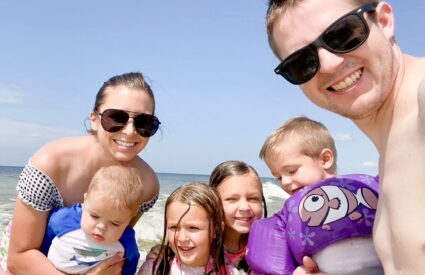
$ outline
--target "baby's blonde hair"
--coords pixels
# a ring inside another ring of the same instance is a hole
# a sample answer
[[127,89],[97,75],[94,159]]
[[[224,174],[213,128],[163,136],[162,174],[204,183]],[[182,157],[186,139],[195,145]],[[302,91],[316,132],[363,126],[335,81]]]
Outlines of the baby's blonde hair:
[[139,212],[140,204],[141,206],[144,190],[144,186],[135,168],[123,165],[115,165],[104,167],[98,170],[94,176],[89,186],[86,196],[89,198],[91,194],[101,193],[111,200],[112,203],[119,209],[129,209],[134,216]]
[[337,153],[334,140],[326,127],[321,123],[308,118],[304,116],[298,116],[300,117],[295,117],[288,120],[282,125],[271,133],[266,139],[260,151],[259,158],[264,160],[268,158],[271,152],[275,150],[277,146],[281,145],[288,141],[296,139],[296,142],[301,153],[315,159],[319,158],[322,151],[326,148],[332,150],[334,161],[331,168],[333,173],[336,173]]

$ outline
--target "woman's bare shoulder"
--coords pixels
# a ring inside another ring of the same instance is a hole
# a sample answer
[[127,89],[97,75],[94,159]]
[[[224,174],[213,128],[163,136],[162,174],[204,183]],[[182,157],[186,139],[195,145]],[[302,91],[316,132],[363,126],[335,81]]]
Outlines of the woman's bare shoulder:
[[44,145],[38,150],[32,156],[29,161],[31,165],[44,173],[53,179],[57,177],[65,170],[71,165],[71,163],[79,153],[84,144],[88,142],[87,137],[81,136],[76,137],[69,137],[57,139],[50,142]]

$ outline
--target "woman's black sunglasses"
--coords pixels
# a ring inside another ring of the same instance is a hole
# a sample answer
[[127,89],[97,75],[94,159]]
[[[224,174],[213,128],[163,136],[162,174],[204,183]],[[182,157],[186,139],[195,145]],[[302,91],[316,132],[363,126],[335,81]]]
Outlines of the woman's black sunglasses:
[[303,84],[313,78],[320,66],[319,59],[317,52],[317,47],[322,47],[331,52],[336,53],[347,53],[354,50],[363,44],[367,40],[370,31],[368,25],[364,16],[364,12],[370,12],[375,10],[377,2],[365,4],[341,17],[328,27],[315,41],[291,54],[276,67],[275,73],[282,76],[291,83],[297,85]]
[[133,117],[130,116],[128,112],[122,110],[114,109],[107,109],[101,113],[96,110],[93,111],[101,117],[101,124],[104,130],[110,132],[117,132],[123,129],[127,124],[130,118],[133,118],[134,127],[138,134],[144,137],[150,137],[154,135],[158,129],[160,122],[157,117],[153,115],[144,113],[139,114]]

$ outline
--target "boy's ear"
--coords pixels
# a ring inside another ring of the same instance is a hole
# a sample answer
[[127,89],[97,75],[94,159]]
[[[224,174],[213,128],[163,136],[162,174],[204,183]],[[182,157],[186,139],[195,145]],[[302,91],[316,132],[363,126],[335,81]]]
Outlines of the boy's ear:
[[333,166],[334,162],[334,157],[332,152],[333,151],[328,148],[324,148],[326,149],[323,149],[320,155],[320,159],[324,169],[329,169]]
[[83,198],[83,204],[85,202],[87,193],[84,193]]

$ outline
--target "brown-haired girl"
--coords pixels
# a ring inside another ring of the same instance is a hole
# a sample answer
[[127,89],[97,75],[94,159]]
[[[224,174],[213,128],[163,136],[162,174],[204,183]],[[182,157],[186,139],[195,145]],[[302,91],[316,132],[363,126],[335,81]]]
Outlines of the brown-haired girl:
[[156,259],[150,258],[145,262],[139,271],[139,275],[164,274],[188,274],[192,275],[201,274],[228,274],[224,265],[222,244],[223,232],[223,212],[220,198],[216,191],[205,184],[199,183],[189,183],[183,185],[175,190],[168,198],[165,205],[164,220],[164,234],[159,255]]

